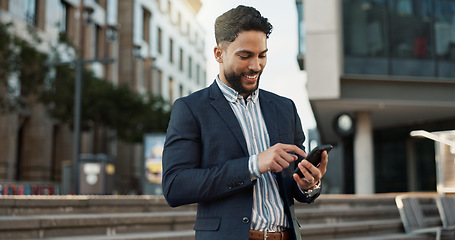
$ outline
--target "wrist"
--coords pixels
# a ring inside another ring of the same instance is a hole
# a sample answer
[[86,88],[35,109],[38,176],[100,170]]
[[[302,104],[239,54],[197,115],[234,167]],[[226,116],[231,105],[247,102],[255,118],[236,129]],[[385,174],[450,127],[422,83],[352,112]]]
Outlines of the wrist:
[[311,198],[320,193],[321,189],[321,181],[318,181],[315,185],[310,188],[306,190],[301,189],[303,190],[302,191],[306,198]]

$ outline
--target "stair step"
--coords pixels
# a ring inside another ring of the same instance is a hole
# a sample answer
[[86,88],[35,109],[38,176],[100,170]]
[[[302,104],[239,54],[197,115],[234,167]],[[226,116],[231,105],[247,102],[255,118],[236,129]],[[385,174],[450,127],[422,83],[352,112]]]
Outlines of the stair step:
[[[90,239],[99,240],[110,239],[141,240],[145,239],[160,240],[176,239],[183,240],[194,240],[193,228],[196,217],[196,205],[192,205],[175,208],[169,207],[163,197],[151,196],[65,196],[38,197],[0,196],[0,239],[51,239],[55,240],[66,239]],[[295,208],[296,215],[302,226],[300,230],[305,240],[326,239],[349,239],[384,240],[397,239],[424,240],[429,236],[406,235],[394,200],[396,194],[379,194],[368,196],[346,195],[323,195],[313,204],[296,203]],[[440,220],[434,200],[435,194],[429,194],[421,200],[429,224],[440,224]]]
[[376,220],[360,221],[340,222],[336,223],[316,224],[303,224],[300,229],[302,235],[304,239],[311,238],[332,239],[339,238],[360,236],[377,235],[381,235],[393,233],[398,233],[402,232],[402,224],[400,219],[388,219],[386,220]]
[[357,237],[341,238],[337,238],[337,240],[434,240],[435,237],[430,235],[417,235],[401,233],[397,233],[399,234],[387,234],[375,236],[365,236]]
[[68,237],[42,238],[35,238],[29,240],[88,240],[86,239],[95,240],[149,240],[147,239],[154,240],[168,240],[172,239],[187,240],[195,240],[195,235],[193,230],[188,230],[186,231],[174,231],[156,232],[134,233],[121,234],[109,235],[96,235],[78,236]]

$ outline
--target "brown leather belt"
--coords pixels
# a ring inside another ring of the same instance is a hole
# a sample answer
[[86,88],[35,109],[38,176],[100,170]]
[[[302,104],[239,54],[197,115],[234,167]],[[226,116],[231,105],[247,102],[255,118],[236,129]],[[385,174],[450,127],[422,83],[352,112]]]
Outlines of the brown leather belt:
[[290,231],[288,230],[281,232],[263,232],[254,230],[250,230],[249,235],[249,240],[289,240],[290,238]]

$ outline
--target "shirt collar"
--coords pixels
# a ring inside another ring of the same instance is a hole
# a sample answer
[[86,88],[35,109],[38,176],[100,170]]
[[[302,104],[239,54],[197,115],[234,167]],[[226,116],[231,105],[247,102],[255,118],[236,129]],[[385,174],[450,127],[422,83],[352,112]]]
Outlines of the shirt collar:
[[[228,86],[219,79],[219,75],[217,75],[216,80],[217,83],[222,92],[226,99],[230,102],[236,102],[244,98],[243,97],[240,93],[239,93],[230,87]],[[251,94],[250,94],[246,100],[247,100],[247,103],[250,99],[254,104],[257,101],[259,93],[259,89],[257,89]]]

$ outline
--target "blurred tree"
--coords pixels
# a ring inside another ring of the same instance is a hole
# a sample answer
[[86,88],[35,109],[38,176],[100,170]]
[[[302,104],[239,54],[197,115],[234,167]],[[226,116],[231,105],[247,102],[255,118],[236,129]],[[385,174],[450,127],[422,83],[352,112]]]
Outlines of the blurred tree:
[[12,25],[11,23],[0,23],[0,108],[0,112],[17,112],[21,113],[27,109],[29,103],[34,100],[29,98],[38,95],[43,88],[46,77],[49,71],[49,67],[45,64],[48,57],[47,54],[37,51],[34,46],[40,43],[40,40],[33,29],[28,29],[31,37],[30,43],[13,34],[10,34],[9,29]]
[[[161,98],[150,96],[144,97],[134,92],[126,85],[115,86],[106,80],[95,77],[91,71],[84,70],[83,76],[81,128],[83,131],[94,130],[96,135],[98,130],[103,127],[115,130],[119,139],[128,142],[142,142],[144,133],[157,132],[165,132],[170,116],[170,105]],[[50,116],[55,119],[68,124],[73,125],[75,76],[74,69],[67,66],[59,66],[57,69],[55,78],[51,81],[49,90],[44,91],[41,99],[48,109]]]

